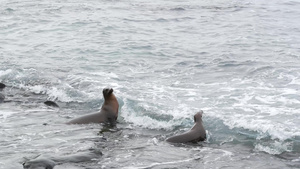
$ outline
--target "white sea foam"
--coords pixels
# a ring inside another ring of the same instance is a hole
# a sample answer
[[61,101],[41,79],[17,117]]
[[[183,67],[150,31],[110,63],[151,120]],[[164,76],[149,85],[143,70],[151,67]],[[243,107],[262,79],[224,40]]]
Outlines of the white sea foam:
[[[299,114],[299,38],[299,3],[292,1],[282,3],[276,1],[269,5],[267,1],[254,1],[250,3],[241,1],[180,1],[172,0],[163,2],[159,0],[149,1],[142,0],[124,1],[102,1],[92,0],[87,2],[79,0],[73,3],[61,1],[54,3],[50,1],[3,1],[0,11],[1,29],[0,40],[0,81],[7,83],[8,87],[3,92],[9,103],[1,103],[1,107],[8,104],[9,109],[1,109],[0,119],[5,121],[1,124],[8,127],[6,137],[0,137],[1,149],[0,156],[8,158],[1,161],[5,168],[27,154],[52,150],[52,147],[61,146],[50,142],[52,137],[73,137],[73,147],[65,150],[76,149],[83,141],[85,130],[70,130],[66,133],[59,129],[48,138],[38,134],[46,129],[53,132],[53,125],[40,126],[40,120],[65,121],[64,111],[73,112],[76,108],[66,105],[60,113],[46,113],[40,108],[41,104],[32,104],[33,99],[42,97],[63,102],[79,102],[89,106],[91,100],[102,98],[101,90],[105,85],[117,88],[116,95],[120,101],[120,115],[127,122],[147,128],[170,130],[177,128],[187,128],[193,125],[193,114],[199,109],[204,109],[204,123],[209,118],[221,123],[223,125],[209,125],[208,131],[222,131],[222,133],[212,133],[210,143],[207,147],[218,146],[218,137],[226,137],[221,142],[230,142],[235,144],[240,135],[240,131],[250,131],[249,144],[270,153],[277,148],[281,151],[290,148],[286,141],[298,144],[300,119]],[[230,154],[209,149],[203,154],[216,153],[208,159],[208,168],[220,168],[229,167]],[[262,168],[269,165],[269,161],[240,159],[230,162],[243,164],[235,168],[244,168],[257,162],[265,164]],[[16,106],[21,106],[24,115],[16,116],[11,114]],[[108,163],[106,168],[116,168],[125,165]],[[144,150],[135,149],[135,155],[144,154]],[[222,157],[218,166],[214,165],[216,157]],[[146,164],[156,164],[145,157]],[[15,117],[20,121],[8,121]],[[108,152],[107,157],[115,156]],[[64,126],[64,129],[76,126]],[[137,156],[131,156],[133,162]],[[245,145],[238,143],[241,148]],[[164,153],[169,151],[162,148]],[[298,154],[300,149],[295,148]],[[276,162],[285,160],[272,160]],[[22,138],[27,133],[31,134]],[[19,151],[15,154],[12,150]]]
[[290,151],[291,151],[291,143],[286,143],[275,141],[274,142],[263,145],[264,144],[259,143],[255,145],[255,150],[260,151],[261,151],[271,154],[279,154],[283,152]]
[[234,155],[234,153],[226,150],[219,149],[215,149],[207,147],[204,147],[199,150],[196,151],[200,151],[202,154],[206,154],[205,155],[203,159],[204,160],[204,164],[214,163],[214,162],[226,160],[231,160]]
[[142,166],[136,167],[137,166],[122,167],[122,169],[141,169],[152,168],[156,166],[162,166],[172,164],[179,164],[184,162],[188,162],[194,160],[194,158],[188,158],[190,159],[186,159],[173,161],[166,162],[154,163],[151,164],[146,166]]
[[[147,104],[142,104],[143,109],[134,109],[130,106],[137,106],[130,103],[129,104],[127,99],[124,100],[124,105],[122,108],[122,112],[121,116],[125,119],[124,120],[138,126],[142,126],[146,128],[155,129],[162,129],[169,130],[176,126],[181,125],[183,124],[186,126],[191,126],[193,123],[193,119],[192,119],[195,112],[191,112],[191,108],[190,110],[185,104],[181,104],[176,108],[172,110],[162,110],[158,108],[149,107]],[[190,124],[185,124],[184,123],[184,119],[188,118],[187,117],[190,119]],[[163,118],[165,114],[168,118]]]
[[46,86],[40,85],[37,85],[33,86],[29,86],[28,89],[32,92],[36,94],[45,94],[47,90],[45,87]]
[[19,113],[15,111],[0,110],[0,119],[4,120],[5,122],[6,119],[14,114]]
[[47,91],[47,93],[49,97],[50,100],[55,100],[57,99],[64,102],[70,102],[75,100],[73,99],[67,94],[65,90],[62,90],[55,87],[53,87]]
[[[147,116],[137,116],[133,111],[123,110],[122,112],[122,116],[123,116],[125,121],[133,124],[138,126],[142,126],[146,128],[155,129],[165,129],[170,128],[175,125],[172,122],[171,124],[166,122],[167,121],[159,121]],[[124,108],[125,109],[126,109],[125,105]]]
[[270,119],[266,119],[266,117],[257,115],[242,115],[236,114],[238,115],[227,117],[225,117],[221,116],[225,124],[231,128],[242,128],[250,130],[255,131],[263,135],[266,134],[270,135],[272,139],[278,139],[283,141],[298,135],[299,133],[299,129],[295,128],[291,127],[293,126],[285,127],[288,126],[283,123],[277,122],[275,122]]
[[5,70],[0,70],[0,77],[3,76],[5,76],[11,73],[12,71],[12,69],[9,69]]

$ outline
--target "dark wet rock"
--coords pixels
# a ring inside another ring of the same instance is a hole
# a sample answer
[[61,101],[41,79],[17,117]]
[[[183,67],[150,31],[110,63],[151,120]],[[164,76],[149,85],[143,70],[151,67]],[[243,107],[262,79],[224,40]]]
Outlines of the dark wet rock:
[[6,86],[5,84],[1,83],[0,84],[0,90],[4,89]]
[[45,101],[44,104],[48,106],[55,107],[59,107],[55,102],[51,101]]

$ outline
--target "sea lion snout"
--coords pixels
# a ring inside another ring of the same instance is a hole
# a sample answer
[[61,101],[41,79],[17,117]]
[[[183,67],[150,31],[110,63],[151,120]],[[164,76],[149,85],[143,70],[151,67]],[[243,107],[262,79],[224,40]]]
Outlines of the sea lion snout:
[[203,111],[201,110],[195,114],[194,117],[194,122],[196,122],[202,120]]
[[106,96],[111,95],[109,94],[113,93],[113,89],[111,88],[104,88],[103,91],[103,95]]

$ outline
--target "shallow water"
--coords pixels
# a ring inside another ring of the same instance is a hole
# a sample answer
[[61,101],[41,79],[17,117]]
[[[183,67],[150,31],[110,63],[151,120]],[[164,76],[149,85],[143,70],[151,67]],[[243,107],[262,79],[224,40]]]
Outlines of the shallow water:
[[[0,3],[0,81],[8,86],[1,93],[5,95],[5,102],[0,104],[0,169],[21,168],[25,158],[32,159],[39,155],[62,157],[83,153],[87,160],[78,162],[70,161],[59,163],[55,168],[223,168],[300,168],[300,116],[299,109],[300,69],[299,65],[300,55],[300,25],[298,21],[300,3],[291,0],[279,1],[251,1],[245,2],[229,0],[223,1],[103,1],[63,1],[54,0],[45,2],[37,0],[23,1],[4,1]],[[103,125],[65,125],[64,122],[82,115],[98,111],[103,101],[102,89],[108,86],[114,88],[120,107],[117,129],[111,129],[106,132],[101,132]],[[203,120],[208,136],[207,141],[197,144],[173,145],[163,141],[169,136],[186,131],[193,125],[193,114],[200,109],[204,111]],[[46,100],[56,101],[60,108],[48,107],[42,103]],[[89,155],[95,150],[100,150],[104,155]]]

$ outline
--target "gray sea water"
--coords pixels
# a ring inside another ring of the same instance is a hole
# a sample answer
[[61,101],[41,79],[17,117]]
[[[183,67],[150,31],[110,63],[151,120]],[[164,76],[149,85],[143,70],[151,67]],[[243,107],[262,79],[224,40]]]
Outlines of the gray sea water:
[[[54,169],[143,168],[291,168],[300,168],[300,29],[300,2],[295,0],[251,0],[247,1],[231,0],[104,0],[26,0],[22,1],[10,0],[0,0],[0,81],[8,86],[1,93],[5,95],[5,102],[0,104],[0,169],[21,169],[24,161],[41,156],[61,159]],[[103,87],[112,87],[120,105],[117,129],[108,129],[99,124],[84,125],[65,125],[64,123],[73,118],[98,111],[103,102],[102,91]],[[193,124],[193,115],[200,109],[204,111],[203,118],[204,125],[207,131],[208,139],[203,143],[174,145],[163,141],[168,137],[188,130]],[[55,108],[42,104],[46,100],[54,101],[61,107]]]

